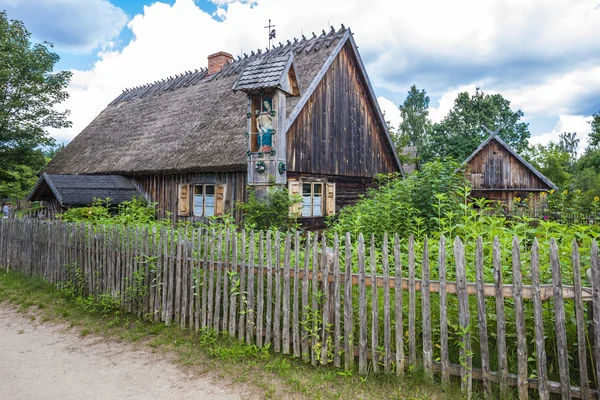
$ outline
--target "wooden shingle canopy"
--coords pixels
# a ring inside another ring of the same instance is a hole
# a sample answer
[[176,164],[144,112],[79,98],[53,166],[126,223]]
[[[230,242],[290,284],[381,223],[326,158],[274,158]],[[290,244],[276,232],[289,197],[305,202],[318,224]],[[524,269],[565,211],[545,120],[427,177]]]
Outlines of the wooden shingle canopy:
[[117,205],[125,201],[130,201],[136,197],[143,197],[142,194],[130,180],[122,176],[114,175],[60,175],[43,173],[30,194],[28,199],[45,200],[51,200],[56,199],[62,207],[89,205],[93,203],[94,199],[98,199],[103,200],[109,198],[111,205]]
[[498,135],[500,128],[493,132],[485,127],[483,128],[490,134],[463,163],[467,169],[467,173],[473,184],[472,191],[488,191],[539,192],[558,189],[556,185],[517,153],[502,139]]
[[262,89],[275,88],[281,89],[289,95],[294,96],[300,96],[300,91],[296,77],[293,53],[285,56],[273,57],[264,56],[249,63],[240,75],[232,89],[236,91],[238,90],[251,93]]

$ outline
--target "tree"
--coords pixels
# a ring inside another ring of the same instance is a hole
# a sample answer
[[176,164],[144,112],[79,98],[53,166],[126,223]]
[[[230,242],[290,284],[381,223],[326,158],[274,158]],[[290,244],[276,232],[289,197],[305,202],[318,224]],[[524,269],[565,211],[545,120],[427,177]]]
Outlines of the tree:
[[540,172],[554,183],[560,188],[565,188],[570,180],[573,170],[573,166],[571,156],[561,145],[550,141],[546,146],[542,145],[538,145],[533,147],[529,156],[531,162]]
[[589,145],[592,146],[598,146],[600,143],[600,111],[598,111],[598,112],[592,115],[592,120],[589,122],[591,126],[592,130],[589,135]]
[[572,168],[574,166],[577,160],[577,151],[579,146],[580,140],[576,138],[577,134],[575,132],[571,133],[564,132],[559,135],[559,141],[558,145],[559,149],[569,155],[569,163]]
[[[402,120],[399,126],[398,133],[400,138],[399,143],[417,147],[417,155],[420,155],[423,148],[423,144],[430,129],[431,125],[429,118],[429,109],[430,99],[426,94],[425,89],[418,90],[414,84],[410,89],[404,102],[399,107]],[[400,154],[402,149],[395,146]]]
[[[37,173],[46,163],[41,147],[54,145],[54,141],[48,134],[47,128],[62,128],[72,126],[68,119],[69,111],[56,111],[55,106],[68,98],[66,90],[72,74],[68,71],[53,72],[53,67],[59,60],[59,56],[51,51],[52,45],[46,42],[39,44],[30,42],[30,34],[22,22],[8,19],[5,12],[0,12],[0,179],[6,188],[11,183],[22,181],[20,174],[27,169]],[[4,192],[5,196],[12,194]]]
[[483,124],[493,131],[502,124],[503,128],[498,135],[503,139],[519,153],[527,149],[530,135],[528,124],[520,121],[524,114],[519,110],[513,111],[510,106],[510,102],[500,94],[488,95],[477,88],[476,93],[471,96],[466,92],[460,93],[457,97],[453,107],[445,118],[439,123],[433,125],[431,133],[425,147],[423,156],[424,162],[439,157],[443,159],[452,158],[460,162],[466,159],[488,135],[482,129]]

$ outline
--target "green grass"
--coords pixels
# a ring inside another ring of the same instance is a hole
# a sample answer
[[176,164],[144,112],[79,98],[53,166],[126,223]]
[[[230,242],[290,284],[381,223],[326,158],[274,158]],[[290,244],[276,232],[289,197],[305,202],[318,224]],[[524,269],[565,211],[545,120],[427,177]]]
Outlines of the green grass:
[[331,367],[313,367],[293,358],[241,343],[226,336],[208,332],[194,332],[176,327],[142,321],[131,315],[121,312],[101,296],[95,299],[84,298],[56,290],[54,286],[40,279],[13,272],[1,271],[0,276],[0,303],[9,303],[25,315],[40,322],[64,322],[82,336],[96,335],[146,347],[151,351],[169,353],[175,355],[176,362],[198,374],[210,373],[216,380],[244,385],[244,393],[248,393],[247,388],[254,394],[266,399],[277,398],[344,399],[457,399],[461,397],[456,385],[443,389],[438,382],[430,382],[421,371],[414,371],[401,378],[381,374],[363,377]]

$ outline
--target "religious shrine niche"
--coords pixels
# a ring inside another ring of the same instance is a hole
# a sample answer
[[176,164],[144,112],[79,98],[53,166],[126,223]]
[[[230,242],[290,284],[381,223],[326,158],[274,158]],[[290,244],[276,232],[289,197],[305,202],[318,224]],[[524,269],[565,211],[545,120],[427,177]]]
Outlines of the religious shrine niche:
[[273,93],[265,94],[251,95],[251,116],[249,150],[252,153],[258,153],[259,156],[269,155],[274,156],[276,153],[274,141],[276,133],[275,126],[277,125],[275,120],[276,114]]

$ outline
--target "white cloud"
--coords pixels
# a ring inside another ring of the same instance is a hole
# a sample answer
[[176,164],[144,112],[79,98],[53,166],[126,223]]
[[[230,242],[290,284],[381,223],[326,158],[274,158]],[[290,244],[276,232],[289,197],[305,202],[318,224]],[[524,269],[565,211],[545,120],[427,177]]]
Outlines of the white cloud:
[[22,20],[37,40],[52,42],[58,50],[69,51],[75,53],[86,53],[117,37],[127,22],[127,17],[123,11],[106,0],[43,0],[0,0],[0,10],[5,9],[10,19]]
[[[235,55],[268,45],[266,23],[270,18],[277,26],[277,42],[289,39],[343,23],[351,27],[375,89],[386,89],[386,100],[379,100],[388,118],[396,118],[396,108],[411,84],[425,88],[433,98],[441,96],[436,105],[432,104],[430,115],[434,122],[441,120],[452,106],[457,93],[466,90],[471,93],[485,82],[485,93],[500,92],[527,114],[576,114],[569,105],[578,101],[578,96],[600,93],[600,86],[596,85],[599,74],[597,69],[585,71],[593,58],[600,58],[600,10],[594,10],[598,0],[547,0],[488,2],[468,0],[429,2],[399,2],[395,0],[267,0],[245,1],[213,0],[219,7],[215,19],[191,0],[176,0],[173,6],[158,2],[144,7],[144,13],[134,17],[128,25],[135,37],[120,51],[105,45],[99,59],[91,71],[74,71],[73,83],[69,90],[71,97],[64,105],[72,111],[73,128],[56,134],[63,139],[71,138],[80,131],[123,89],[206,65],[206,56],[216,51],[225,50]],[[518,73],[520,81],[502,80],[502,73],[510,71],[512,65],[532,67],[532,74]],[[566,71],[552,72],[551,68],[566,58],[569,65]],[[441,86],[435,92],[427,84]],[[501,65],[488,73],[487,67]],[[551,70],[551,78],[541,78]],[[523,81],[534,82],[524,86]]]
[[560,115],[559,120],[551,132],[545,133],[540,135],[534,136],[529,139],[530,144],[535,145],[539,144],[546,145],[551,141],[554,142],[559,142],[559,134],[566,132],[572,133],[573,132],[577,133],[577,137],[580,141],[578,151],[581,154],[584,150],[587,144],[588,135],[591,131],[590,120],[591,122],[591,117],[587,117],[579,115]]
[[398,106],[388,99],[381,96],[377,98],[377,100],[380,108],[385,115],[385,120],[390,122],[390,127],[393,132],[397,131],[398,127],[402,120]]

